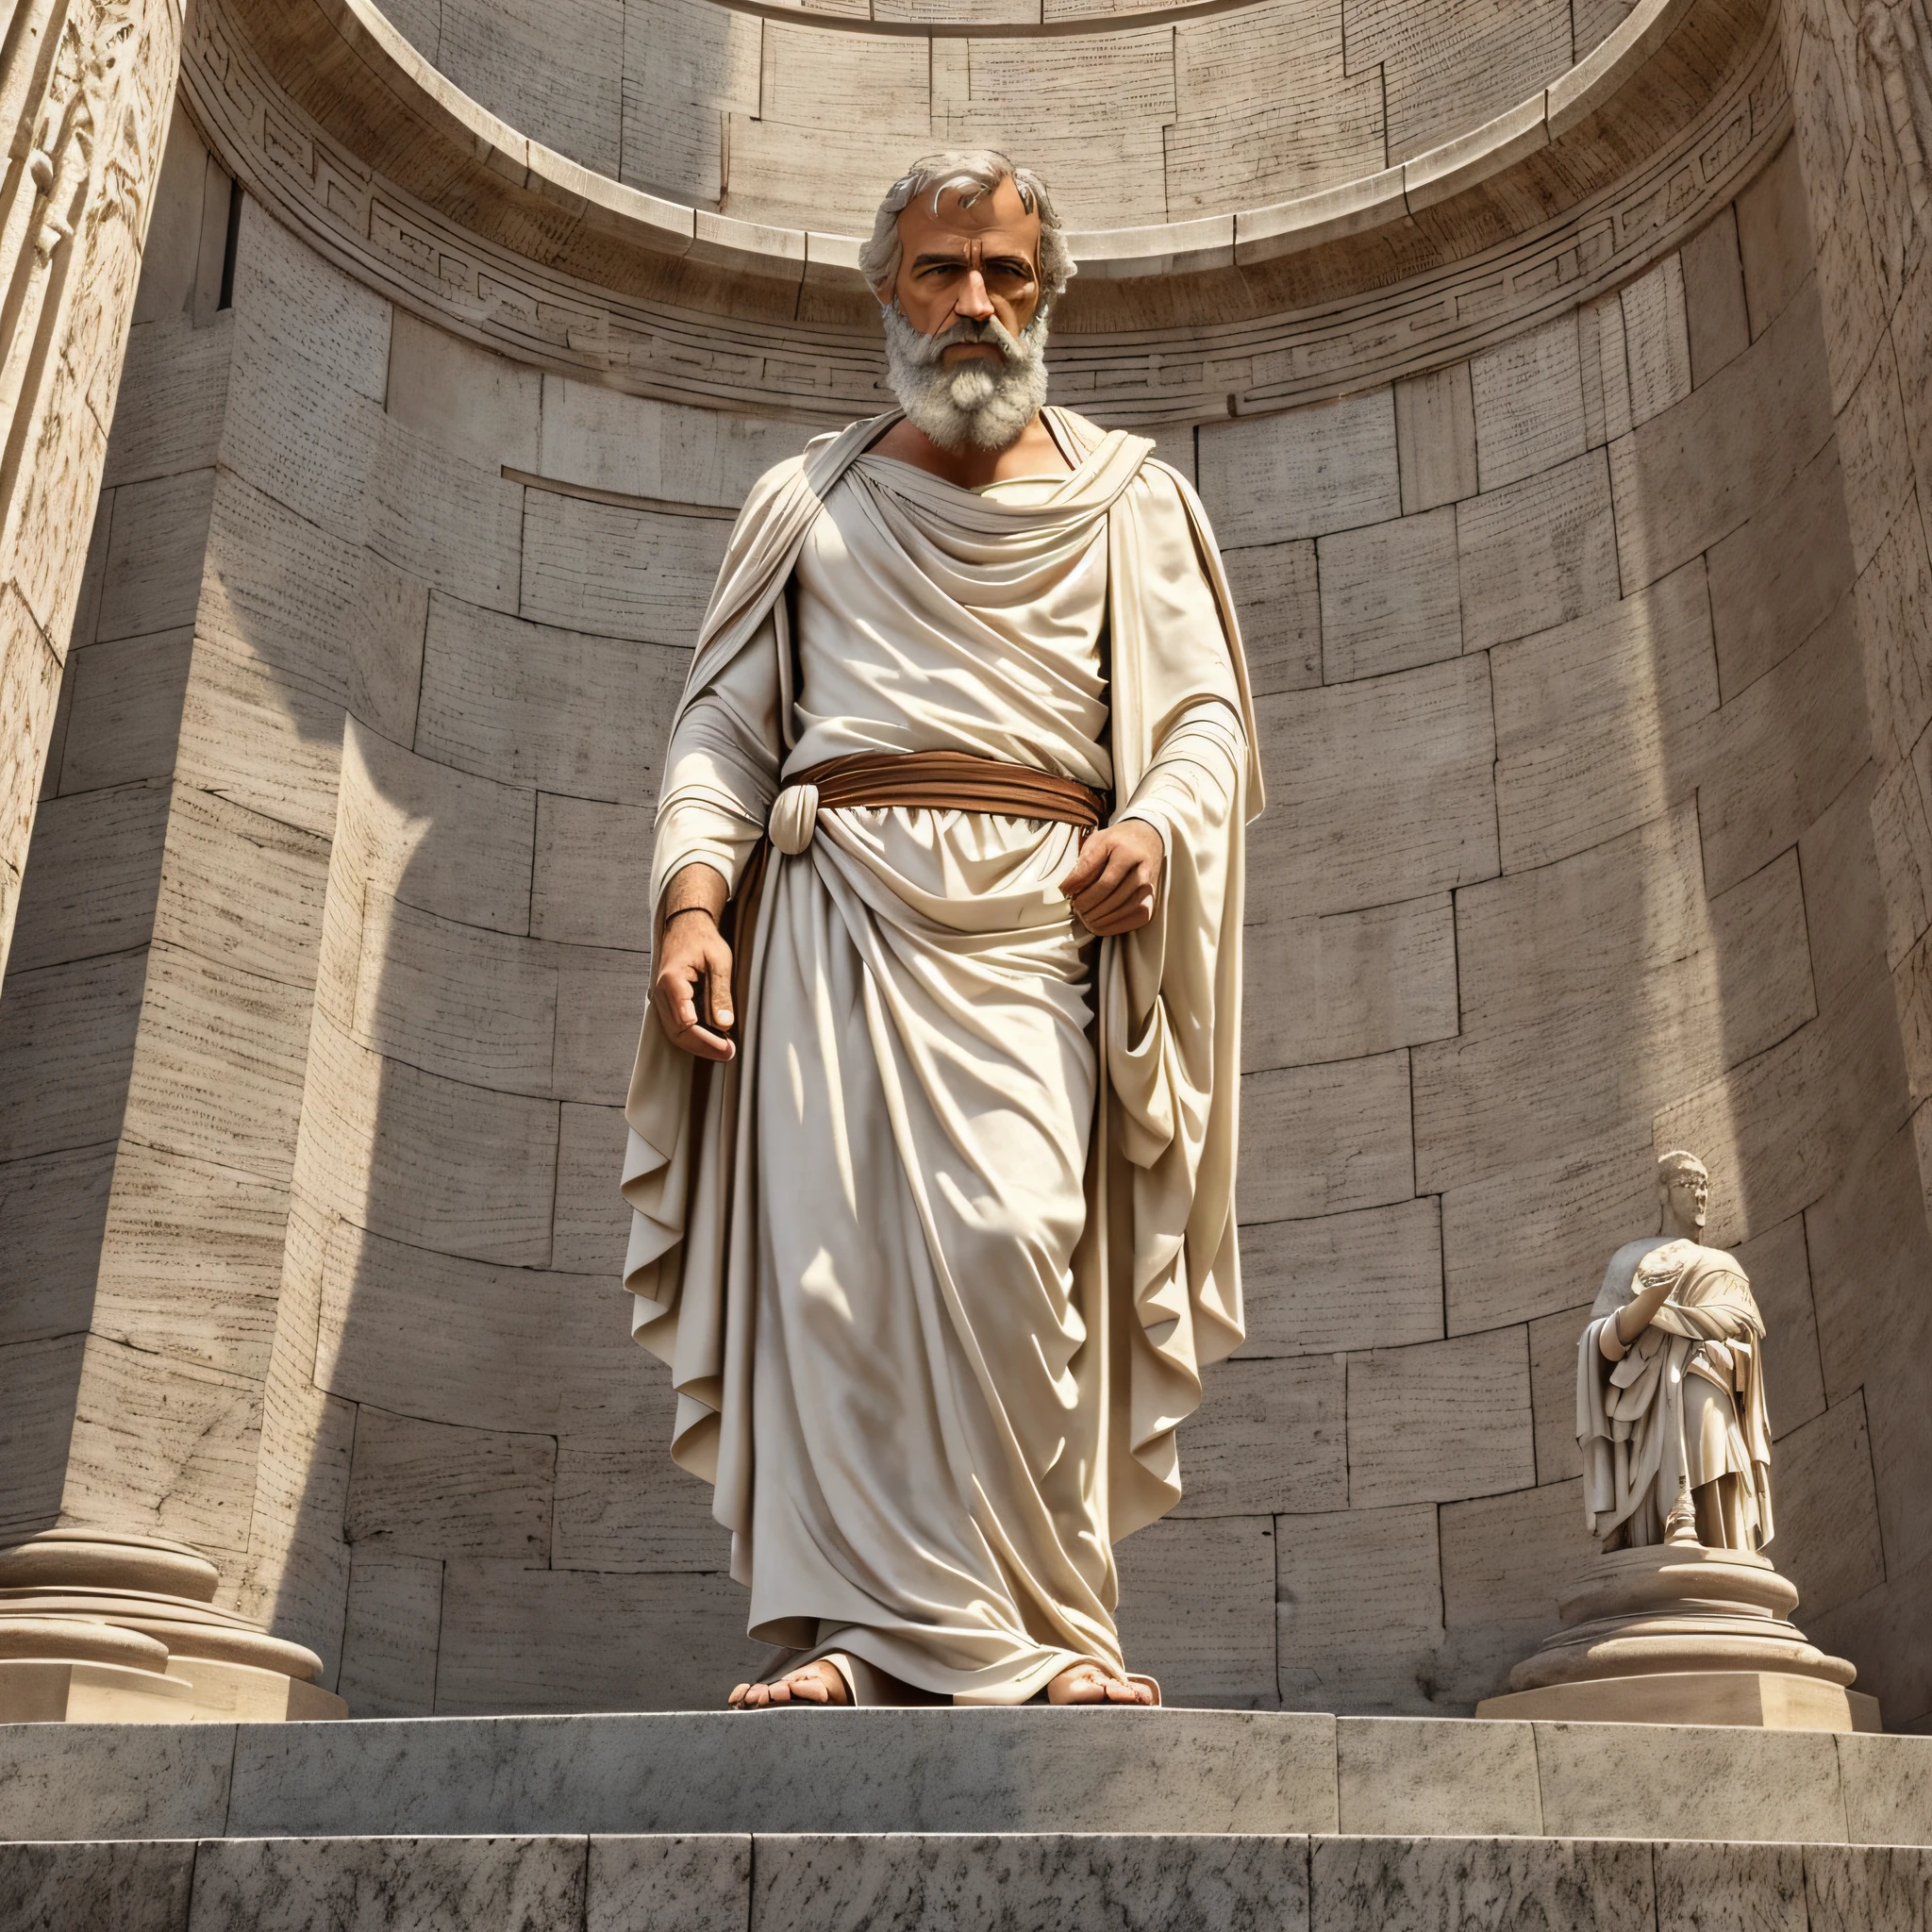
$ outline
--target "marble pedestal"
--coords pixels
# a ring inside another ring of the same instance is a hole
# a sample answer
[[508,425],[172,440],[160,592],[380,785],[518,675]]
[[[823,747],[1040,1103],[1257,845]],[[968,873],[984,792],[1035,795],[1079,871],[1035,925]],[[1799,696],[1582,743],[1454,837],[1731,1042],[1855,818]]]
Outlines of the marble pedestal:
[[1817,1649],[1789,1619],[1799,1593],[1765,1557],[1751,1553],[1668,1543],[1601,1555],[1557,1601],[1562,1626],[1510,1674],[1511,1691],[1478,1704],[1478,1718],[1572,1720],[1576,1722],[1746,1725],[1763,1728],[1876,1732],[1883,1729],[1876,1699],[1851,1690],[1856,1667]]
[[345,1718],[347,1705],[318,1683],[322,1660],[305,1647],[272,1636],[213,1602],[220,1573],[200,1553],[182,1543],[89,1528],[57,1529],[0,1552],[0,1724],[58,1723],[178,1724],[217,1721],[259,1723]]

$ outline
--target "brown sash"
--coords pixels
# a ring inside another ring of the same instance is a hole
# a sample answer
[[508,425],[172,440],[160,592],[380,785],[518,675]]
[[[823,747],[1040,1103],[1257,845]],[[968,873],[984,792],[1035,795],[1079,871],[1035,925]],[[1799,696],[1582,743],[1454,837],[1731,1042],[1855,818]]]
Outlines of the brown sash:
[[[960,752],[932,751],[898,754],[851,754],[819,763],[784,780],[785,787],[813,785],[821,810],[850,807],[974,810],[1068,824],[1089,832],[1102,824],[1108,805],[1104,794],[1077,781],[1001,760]],[[772,848],[769,832],[751,853],[726,914],[726,938],[733,950],[732,999],[735,1023],[741,1026],[747,1008],[749,953]]]

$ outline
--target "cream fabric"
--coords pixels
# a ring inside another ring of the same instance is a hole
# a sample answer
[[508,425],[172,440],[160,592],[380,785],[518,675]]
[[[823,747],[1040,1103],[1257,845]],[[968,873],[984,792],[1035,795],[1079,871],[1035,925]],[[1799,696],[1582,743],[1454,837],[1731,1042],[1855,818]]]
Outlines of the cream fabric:
[[[1683,1479],[1697,1496],[1699,1540],[1711,1546],[1756,1550],[1772,1541],[1774,1531],[1769,1477],[1771,1441],[1762,1378],[1763,1323],[1742,1268],[1725,1252],[1659,1236],[1625,1244],[1614,1255],[1579,1344],[1577,1431],[1584,1456],[1586,1524],[1609,1548],[1660,1544]],[[1677,1276],[1666,1301],[1621,1359],[1611,1362],[1601,1348],[1603,1327],[1637,1296],[1639,1270],[1653,1281],[1673,1271]]]
[[[1241,1340],[1232,1204],[1242,803],[1257,794],[1238,638],[1199,506],[1142,443],[1052,412],[1074,475],[971,493],[842,441],[836,468],[813,453],[756,493],[735,536],[665,766],[652,890],[697,858],[737,880],[786,773],[852,751],[968,750],[1126,791],[1124,808],[1158,825],[1172,854],[1160,916],[1124,943],[1091,941],[1056,888],[1078,848],[1071,827],[982,813],[847,809],[821,812],[809,844],[768,874],[738,1061],[702,1074],[646,1020],[632,1084],[625,1191],[635,1210],[629,1266],[637,1339],[671,1363],[680,1400],[674,1455],[713,1481],[757,1636],[809,1653],[845,1652],[925,1690],[978,1702],[1021,1702],[1075,1657],[1120,1668],[1111,1543],[1178,1496],[1173,1426],[1198,1401],[1200,1371]],[[1104,624],[1114,661],[1112,710],[1101,663]],[[740,580],[760,567],[774,580],[756,596]]]

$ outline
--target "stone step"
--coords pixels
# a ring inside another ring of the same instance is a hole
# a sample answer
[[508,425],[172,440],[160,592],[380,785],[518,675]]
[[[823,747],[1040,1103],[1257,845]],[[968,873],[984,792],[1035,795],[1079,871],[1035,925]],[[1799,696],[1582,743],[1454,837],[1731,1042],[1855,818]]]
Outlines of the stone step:
[[1932,1851],[1918,1847],[1518,1838],[1132,1834],[757,1834],[705,1835],[261,1838],[0,1843],[0,1926],[71,1932],[1924,1932],[1932,1889]]

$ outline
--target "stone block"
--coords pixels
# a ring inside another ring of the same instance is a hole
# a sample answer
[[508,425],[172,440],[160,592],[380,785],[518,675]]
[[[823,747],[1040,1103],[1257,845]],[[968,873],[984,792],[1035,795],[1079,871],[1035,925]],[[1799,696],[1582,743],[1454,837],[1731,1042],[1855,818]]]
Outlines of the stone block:
[[129,331],[102,484],[104,490],[198,470],[212,471],[217,458],[234,335],[232,321],[225,316],[212,327],[197,328],[187,312],[179,311],[135,323]]
[[1533,1320],[1527,1324],[1530,1387],[1533,1412],[1536,1479],[1539,1486],[1579,1479],[1582,1464],[1576,1426],[1576,1385],[1579,1339],[1589,1319],[1591,1303]]
[[1341,1829],[1350,1836],[1379,1837],[1391,1835],[1540,1837],[1541,1823],[1534,1734],[1529,1724],[1505,1722],[1474,1724],[1393,1718],[1348,1718],[1337,1723],[1338,1815]]
[[437,56],[439,66],[458,86],[529,136],[597,173],[615,176],[618,167],[621,75],[623,72],[625,11],[621,0],[594,0],[562,19],[539,0],[447,0],[442,8]]
[[734,1684],[761,1674],[770,1654],[744,1634],[749,1598],[724,1574],[617,1574],[525,1569],[511,1562],[450,1562],[447,1567],[436,1695],[439,1715],[475,1712],[719,1708]]
[[1120,1585],[1118,1622],[1128,1667],[1156,1676],[1165,1702],[1178,1706],[1274,1707],[1277,1700],[1275,1645],[1275,1547],[1274,1520],[1266,1516],[1164,1520],[1143,1527],[1116,1547]]
[[622,1276],[631,1212],[612,1182],[621,1172],[626,1134],[621,1108],[567,1103],[561,1108],[552,1264],[559,1270],[614,1279]]
[[95,637],[104,641],[179,629],[195,623],[215,482],[213,470],[199,470],[127,486],[116,491],[113,519],[102,577]]
[[1807,1932],[1805,1903],[1804,1853],[1795,1846],[1663,1841],[1652,1848],[1658,1932]]
[[396,745],[414,743],[430,593],[427,586],[415,581],[371,552],[364,552],[354,616],[349,627],[345,699],[348,711]]
[[115,1166],[115,1149],[111,1145],[64,1150],[12,1163],[0,1170],[0,1200],[5,1200],[8,1232],[9,1281],[7,1294],[0,1301],[0,1345],[77,1336],[87,1329],[93,1302],[96,1271]]
[[261,1427],[262,1392],[259,1380],[153,1355],[91,1336],[86,1344],[67,1459],[62,1508],[73,1521],[114,1523],[142,1533],[188,1541],[208,1552],[246,1549]]
[[111,1925],[119,1932],[186,1932],[196,1848],[192,1840],[128,1841],[100,1840],[86,1843],[8,1842],[0,1845],[0,1922],[26,1932],[84,1932]]
[[1733,531],[1778,494],[1824,444],[1833,430],[1815,283],[1785,308],[1754,345],[1680,404],[1611,443],[1609,456],[1622,585],[1626,594],[1662,576]]
[[1557,1837],[1669,1838],[1692,1817],[1713,1840],[1842,1843],[1846,1824],[1833,1733],[1760,1730],[1735,1726],[1682,1727],[1647,1724],[1537,1724],[1544,1830]]
[[1264,698],[1256,707],[1272,809],[1256,826],[1248,848],[1251,902],[1293,907],[1300,913],[1332,912],[1412,899],[1492,875],[1498,868],[1492,772],[1495,749],[1488,659],[1474,657],[1374,680]]
[[408,1926],[479,1932],[520,1932],[520,1928],[582,1923],[586,1844],[581,1837],[554,1838],[297,1838],[209,1840],[196,1849],[190,1932],[216,1932],[245,1924],[262,1932],[297,1932],[321,1924],[349,1928]]
[[456,1426],[391,1413],[365,1403],[358,1408],[343,1531],[350,1544],[438,1558],[498,1558],[540,1565],[548,1560],[558,1442],[549,1435],[505,1433]]
[[1735,207],[1752,339],[1761,337],[1795,296],[1813,269],[1815,257],[1797,142],[1788,141],[1774,158],[1738,196]]
[[1322,538],[1319,544],[1323,678],[1329,683],[1379,675],[1458,656],[1462,648],[1460,598],[1453,508],[1446,505],[1426,513]]
[[628,1335],[629,1306],[615,1284],[457,1258],[392,1241],[337,1224],[325,1257],[316,1380],[327,1391],[427,1420],[514,1432],[627,1428],[652,1411],[644,1368]]
[[648,954],[652,920],[648,902],[654,819],[650,808],[540,792],[537,802],[535,862],[530,883],[530,931],[537,937],[570,944],[624,948]]
[[353,1551],[338,1690],[355,1718],[421,1717],[433,1711],[438,1643],[441,1613],[443,1565],[439,1559],[395,1554],[380,1545],[366,1544]]
[[1210,1373],[1200,1407],[1180,1426],[1179,1454],[1184,1493],[1174,1514],[1181,1517],[1226,1517],[1340,1509],[1348,1500],[1343,1373],[1340,1357],[1315,1357],[1288,1359],[1225,1362]]
[[623,1102],[649,991],[648,960],[638,953],[586,946],[557,947],[558,1021],[552,1091],[564,1101],[618,1106]]
[[124,1141],[114,1164],[113,1190],[97,1252],[91,1325],[96,1335],[142,1350],[252,1378],[266,1373],[282,1281],[289,1203],[287,1181],[266,1178],[217,1160],[184,1158],[137,1141]]
[[1690,396],[1692,385],[1684,276],[1679,256],[1671,255],[1620,291],[1632,427],[1641,424]]
[[165,786],[136,785],[74,798],[42,800],[36,814],[30,863],[23,884],[7,965],[12,973],[22,974],[144,945],[151,935],[170,796]]
[[1857,582],[1856,600],[1874,755],[1882,766],[1894,766],[1906,758],[1932,718],[1932,562],[1915,492],[1896,517]]
[[1817,1014],[1797,852],[1789,847],[1782,855],[1710,900],[1712,944],[1721,991],[1725,1060],[1736,1065],[1774,1046]]
[[1849,1841],[1861,1845],[1932,1845],[1932,1737],[1905,1740],[1881,1740],[1863,1734],[1842,1734],[1837,1741]]
[[1536,1482],[1526,1335],[1521,1327],[1375,1350],[1347,1358],[1349,1497],[1351,1507],[1384,1507],[1423,1501],[1442,1502],[1525,1488]]
[[1457,946],[1450,894],[1442,892],[1389,906],[1322,915],[1278,917],[1273,906],[1252,907],[1266,922],[1247,926],[1243,940],[1243,1067],[1250,1072],[1358,1058],[1452,1035],[1457,1031]]
[[1430,1704],[1443,1630],[1436,1510],[1426,1505],[1389,1509],[1358,1509],[1283,1517],[1277,1526],[1279,1684],[1284,1704],[1299,1708],[1426,1711]]
[[142,1023],[126,1090],[125,1131],[151,1146],[181,1156],[222,1162],[275,1181],[287,1180],[303,1106],[310,1001],[306,989],[234,966],[200,958],[158,940],[149,948]]
[[752,116],[758,113],[762,22],[753,16],[728,15],[708,19],[706,0],[673,0],[673,4],[626,8],[621,176],[625,183],[699,205],[716,205],[724,190],[724,136],[725,114],[732,108]]
[[1441,1268],[1439,1204],[1432,1200],[1414,1200],[1385,1207],[1316,1218],[1246,1225],[1241,1237],[1247,1339],[1237,1355],[1247,1359],[1392,1346],[1438,1339],[1442,1325]]
[[515,612],[523,567],[524,490],[501,476],[496,466],[483,464],[387,414],[381,419],[373,463],[368,509],[368,543],[380,556],[415,578],[465,602],[499,611]]
[[1298,1932],[1308,1926],[1307,1840],[1259,1836],[1021,1836],[1001,1840],[965,1836],[823,1838],[759,1834],[748,1921],[753,1932],[796,1932],[829,1924],[924,1928],[1013,1923],[1047,1932],[1079,1932],[1102,1925],[1126,1932],[1215,1932],[1265,1925]]
[[532,471],[538,470],[543,373],[490,352],[398,310],[391,321],[386,392],[387,411],[420,433],[444,441],[480,461]]
[[1799,847],[1801,879],[1805,892],[1815,998],[1821,1008],[1838,1006],[1846,991],[1887,951],[1886,905],[1874,844],[1877,789],[1876,774],[1868,766],[1801,837]]
[[1688,334],[1693,385],[1700,385],[1750,345],[1751,334],[1735,210],[1729,205],[1686,242],[1680,252],[1685,289]]
[[41,1724],[9,1727],[0,1757],[0,1801],[13,1840],[69,1843],[86,1840],[189,1840],[221,1834],[227,1807],[236,1731],[226,1724]]
[[569,1429],[558,1438],[552,1555],[554,1568],[602,1573],[725,1573],[729,1565],[730,1533],[712,1516],[712,1486],[678,1468],[669,1454],[676,1401],[667,1373],[639,1350],[629,1369],[641,1384],[636,1427],[618,1433]]
[[0,1091],[8,1097],[0,1113],[0,1160],[11,1161],[37,1155],[110,1142],[120,1135],[128,1071],[140,1022],[147,957],[139,950],[8,975],[0,1018]]
[[1312,1932],[1420,1932],[1441,1925],[1558,1924],[1574,1932],[1650,1932],[1656,1922],[1649,1848],[1636,1844],[1564,1842],[1542,1839],[1401,1837],[1316,1839],[1311,1858]]
[[436,596],[431,601],[415,748],[423,755],[475,774],[544,791],[638,806],[654,801],[663,747],[690,660],[685,651],[545,627]]
[[1843,484],[1835,438],[1773,499],[1747,522],[1712,546],[1708,556],[1709,593],[1721,687],[1726,701],[1790,655],[1828,618],[1854,578],[1850,538],[1843,513]]
[[539,1269],[548,1264],[556,1169],[557,1110],[555,1103],[453,1081],[360,1047],[318,1013],[310,1049],[304,1136],[315,1180],[331,1208],[378,1235],[445,1254]]
[[1323,641],[1315,542],[1305,540],[1224,550],[1223,560],[1233,592],[1253,693],[1260,696],[1321,684]]
[[1737,1247],[1738,1259],[1746,1272],[1767,1329],[1765,1371],[1767,1404],[1774,1440],[1824,1413],[1826,1407],[1803,1218],[1794,1216]]
[[568,630],[687,650],[693,641],[710,595],[729,530],[723,522],[595,502],[533,487],[525,491],[521,616]]
[[1388,520],[1401,513],[1392,391],[1385,387],[1364,394],[1269,415],[1202,425],[1197,441],[1201,489],[1222,542],[1231,546],[1277,542]]
[[1857,1928],[1883,1927],[1889,1932],[1921,1932],[1932,1917],[1932,1854],[1921,1848],[1903,1846],[1864,1847],[1807,1846],[1804,1854],[1806,1923],[1810,1932],[1857,1932]]
[[181,709],[188,680],[193,641],[192,630],[182,629],[92,645],[73,655],[69,675],[72,690],[58,770],[58,791],[71,794],[167,775],[175,767]]
[[1396,382],[1394,391],[1402,511],[1406,517],[1478,493],[1475,416],[1470,366],[1466,361]]
[[1473,358],[1470,367],[1474,400],[1479,488],[1488,491],[1555,468],[1587,449],[1577,324],[1574,314],[1567,314]]
[[1618,600],[1618,526],[1613,513],[1609,469],[1604,453],[1594,450],[1557,468],[1458,503],[1457,510],[1465,649],[1475,650],[1560,625]]
[[371,888],[365,896],[360,967],[355,1008],[355,1037],[385,1056],[456,1082],[525,1094],[544,1094],[550,1090],[558,1014],[556,950],[540,941],[492,931],[409,908]]
[[[848,51],[841,41],[830,46],[821,30],[779,25],[764,36],[759,112],[766,119],[810,128],[823,117],[841,125],[856,125],[916,137],[932,131],[931,58],[924,42],[916,39],[863,36]],[[1172,51],[1163,75],[1156,50],[1145,37],[1121,50],[1126,57],[1114,77],[1130,87],[1153,88],[1172,106]],[[999,84],[994,75],[1001,64],[996,52],[987,63],[994,72],[983,76],[989,92]]]
[[1543,865],[1661,816],[1698,783],[1700,737],[1720,703],[1705,573],[1695,561],[1636,595],[1490,653],[1495,702],[1497,809],[1503,866],[1507,872]]
[[1826,1614],[1883,1582],[1886,1571],[1863,1395],[1854,1394],[1814,1420],[1781,1434],[1774,1448],[1773,1491],[1776,1534],[1770,1551],[1779,1569],[1799,1589],[1801,1613]]
[[326,371],[336,383],[380,405],[385,398],[391,313],[391,303],[330,261],[251,196],[244,198],[235,269],[234,304],[241,314],[271,322],[285,333],[289,347]]
[[1628,432],[1632,423],[1630,373],[1624,313],[1620,296],[1613,294],[1583,305],[1576,312],[1586,443],[1592,449]]
[[1359,1060],[1249,1074],[1242,1085],[1243,1147],[1239,1196],[1243,1219],[1258,1222],[1295,1219],[1405,1201],[1414,1196],[1407,1053],[1396,1052]]
[[0,1536],[11,1542],[53,1526],[58,1522],[86,1336],[80,1332],[0,1345],[0,1458],[8,1472],[8,1487],[0,1501]]
[[632,1932],[640,1926],[654,1932],[742,1932],[748,1922],[753,1852],[751,1835],[720,1833],[691,1836],[601,1836],[591,1839],[588,1869],[586,1932]]

